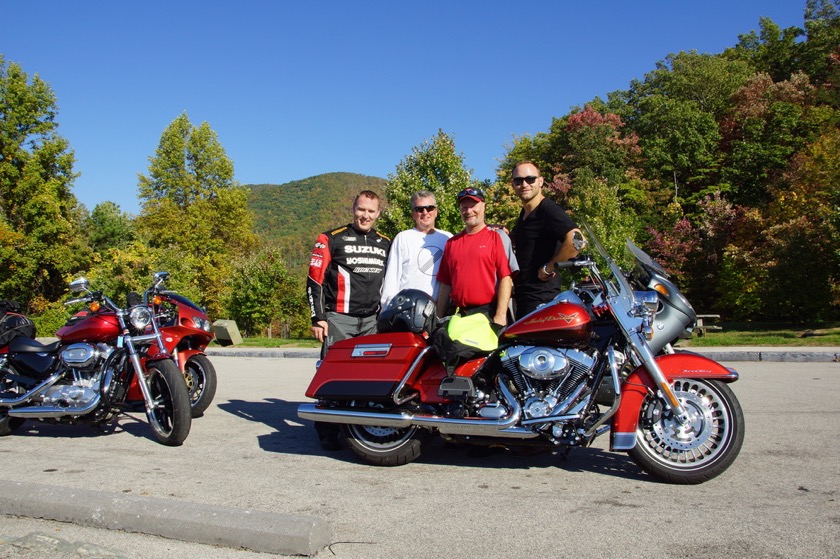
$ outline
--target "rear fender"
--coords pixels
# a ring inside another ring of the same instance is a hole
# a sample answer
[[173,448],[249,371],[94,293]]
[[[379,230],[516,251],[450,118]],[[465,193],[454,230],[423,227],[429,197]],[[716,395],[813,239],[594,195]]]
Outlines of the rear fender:
[[[655,393],[658,389],[647,369],[643,365],[628,375],[621,387],[622,392],[620,405],[612,421],[611,434],[611,450],[629,450],[635,446],[639,416],[643,402],[649,393]],[[735,382],[738,378],[737,372],[699,354],[686,352],[656,356],[656,362],[670,384],[677,378],[703,378],[719,380],[725,382]]]

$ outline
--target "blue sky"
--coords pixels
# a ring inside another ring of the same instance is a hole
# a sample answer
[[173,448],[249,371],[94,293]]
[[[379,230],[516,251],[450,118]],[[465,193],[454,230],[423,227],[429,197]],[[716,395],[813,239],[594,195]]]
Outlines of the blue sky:
[[387,178],[413,149],[442,129],[453,137],[475,179],[495,178],[496,166],[515,136],[548,130],[552,118],[640,79],[670,53],[693,50],[716,54],[737,43],[738,35],[759,29],[759,17],[769,17],[781,27],[802,26],[805,0],[732,0],[619,2],[525,1],[324,1],[294,2],[261,0],[227,1],[40,1],[0,0],[0,54],[49,83],[58,98],[60,131],[76,153],[75,195],[90,209],[104,200],[115,201],[125,212],[138,213],[137,174],[146,172],[163,130],[184,111],[195,125],[207,121],[234,162],[237,180],[243,184],[282,183],[328,172],[345,171]]

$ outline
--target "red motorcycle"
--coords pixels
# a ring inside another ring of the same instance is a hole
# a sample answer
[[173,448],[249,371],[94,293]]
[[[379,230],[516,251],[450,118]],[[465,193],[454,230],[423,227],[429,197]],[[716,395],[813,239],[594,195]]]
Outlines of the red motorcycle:
[[[342,439],[362,461],[381,466],[401,465],[416,459],[435,433],[455,443],[489,445],[528,446],[568,453],[571,448],[588,446],[600,435],[611,432],[610,449],[627,452],[645,472],[670,483],[695,484],[714,478],[728,468],[738,455],[744,436],[744,415],[730,386],[738,373],[698,354],[673,352],[670,344],[692,327],[697,317],[692,307],[656,262],[630,242],[628,246],[636,267],[627,274],[616,264],[592,232],[583,225],[588,239],[577,239],[579,248],[594,247],[592,252],[560,266],[585,271],[582,282],[557,295],[552,302],[519,319],[500,333],[498,349],[475,356],[456,367],[452,378],[428,338],[435,326],[435,303],[423,293],[402,293],[380,315],[378,334],[341,341],[331,346],[305,393],[318,402],[301,404],[297,414],[304,419],[339,425]],[[596,259],[606,268],[602,274]]]
[[[105,423],[123,410],[144,409],[156,440],[165,445],[178,446],[187,438],[191,427],[190,400],[182,375],[169,354],[160,350],[164,345],[152,309],[142,301],[130,301],[123,309],[100,291],[91,291],[89,283],[84,277],[70,283],[71,292],[85,294],[65,304],[88,303],[88,312],[74,317],[56,333],[59,341],[45,345],[31,338],[17,337],[11,340],[0,357],[0,436],[12,434],[27,419],[45,422],[70,424],[84,422],[95,425]],[[164,280],[162,274],[156,274],[152,291]]]
[[[209,406],[214,398],[217,386],[217,377],[215,368],[205,353],[206,348],[214,337],[210,320],[204,310],[189,299],[174,292],[163,289],[163,281],[168,280],[168,273],[148,295],[149,301],[159,322],[164,351],[174,358],[182,373],[190,396],[192,418],[200,417]],[[157,348],[153,346],[150,350],[150,355],[155,355]]]

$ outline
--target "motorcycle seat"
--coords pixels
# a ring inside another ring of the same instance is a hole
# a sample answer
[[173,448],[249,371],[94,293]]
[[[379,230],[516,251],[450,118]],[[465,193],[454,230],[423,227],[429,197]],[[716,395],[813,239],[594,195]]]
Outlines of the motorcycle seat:
[[17,337],[10,342],[8,347],[10,352],[21,353],[50,353],[54,352],[58,349],[62,342],[58,341],[48,344],[44,344],[33,339],[25,337]]

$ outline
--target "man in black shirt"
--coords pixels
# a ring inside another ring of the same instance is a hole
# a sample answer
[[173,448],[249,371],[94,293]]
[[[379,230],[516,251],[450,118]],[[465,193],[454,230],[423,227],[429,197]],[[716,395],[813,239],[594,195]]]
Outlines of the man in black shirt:
[[522,161],[515,166],[512,173],[512,187],[522,203],[522,209],[511,235],[520,269],[514,280],[514,298],[516,305],[516,317],[520,318],[553,299],[560,290],[560,279],[554,268],[554,264],[575,257],[578,252],[573,243],[573,233],[578,230],[575,223],[562,208],[552,200],[545,197],[542,190],[544,180],[538,168],[530,161]]

